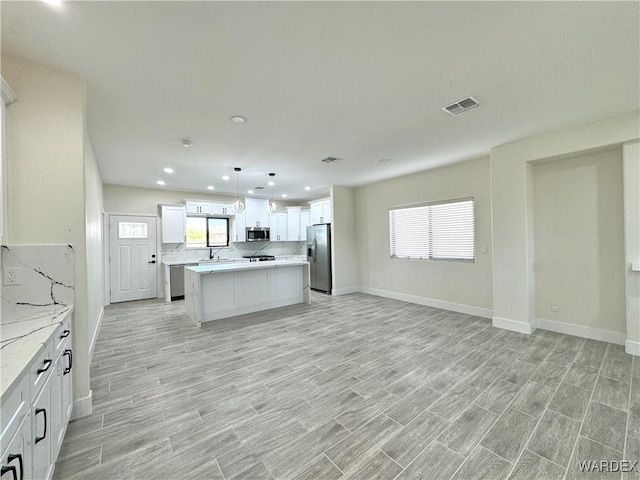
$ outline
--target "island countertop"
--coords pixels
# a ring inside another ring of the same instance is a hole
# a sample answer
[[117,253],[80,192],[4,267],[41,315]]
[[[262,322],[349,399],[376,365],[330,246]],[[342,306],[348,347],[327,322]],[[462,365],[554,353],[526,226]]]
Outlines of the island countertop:
[[232,271],[250,270],[268,268],[274,268],[286,266],[301,266],[308,265],[307,260],[277,260],[273,261],[249,262],[213,264],[187,267],[185,268],[199,274],[205,274],[220,273]]
[[310,303],[310,265],[306,260],[298,259],[289,260],[261,261],[247,263],[217,264],[187,267],[184,271],[185,277],[185,308],[187,317],[200,327],[205,322],[301,303]]

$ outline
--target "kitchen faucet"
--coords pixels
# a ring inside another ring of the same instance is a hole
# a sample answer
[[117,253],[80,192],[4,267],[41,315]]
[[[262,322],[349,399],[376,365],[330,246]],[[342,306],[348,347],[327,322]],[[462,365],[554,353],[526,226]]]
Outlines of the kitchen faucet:
[[214,256],[212,252],[212,248],[210,248],[209,258],[210,260],[214,258]]

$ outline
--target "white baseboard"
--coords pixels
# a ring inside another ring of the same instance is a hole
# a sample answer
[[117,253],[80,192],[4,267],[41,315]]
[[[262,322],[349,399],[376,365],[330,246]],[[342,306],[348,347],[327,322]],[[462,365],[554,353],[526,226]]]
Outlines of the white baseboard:
[[90,389],[89,395],[83,398],[74,400],[73,404],[73,408],[71,416],[71,420],[73,420],[87,416],[92,413],[92,392]]
[[434,299],[384,290],[361,286],[357,290],[363,293],[394,299],[416,304],[453,311],[486,318],[492,318],[492,310],[484,308]]
[[93,336],[91,340],[89,356],[89,362],[91,362],[93,356],[94,350],[95,345],[100,331],[104,315],[104,307],[102,307],[100,313],[98,321]]
[[359,292],[359,287],[355,286],[350,286],[352,287],[348,287],[337,289],[332,289],[332,295],[336,296],[345,295],[346,295]]
[[640,356],[640,342],[633,341],[629,340],[625,340],[625,350],[628,354],[636,356]]
[[492,317],[492,324],[494,327],[517,332],[521,333],[530,334],[536,330],[536,326],[526,322],[509,319],[501,317]]
[[542,329],[570,335],[612,343],[620,345],[624,345],[625,343],[626,335],[622,333],[601,329],[551,320],[541,318],[537,318],[537,326]]

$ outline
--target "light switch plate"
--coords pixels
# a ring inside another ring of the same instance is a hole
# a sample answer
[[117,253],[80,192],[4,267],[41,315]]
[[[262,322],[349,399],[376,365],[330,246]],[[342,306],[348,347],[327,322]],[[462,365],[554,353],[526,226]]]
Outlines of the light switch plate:
[[3,285],[7,286],[10,285],[18,285],[21,283],[20,276],[20,267],[5,267],[3,270]]

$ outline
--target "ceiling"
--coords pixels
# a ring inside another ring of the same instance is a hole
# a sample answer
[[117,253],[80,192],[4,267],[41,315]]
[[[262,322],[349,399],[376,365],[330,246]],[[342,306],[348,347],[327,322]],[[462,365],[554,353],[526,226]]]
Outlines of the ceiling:
[[[104,183],[156,188],[159,178],[168,183],[162,188],[206,192],[209,184],[221,193],[236,193],[234,167],[241,167],[240,190],[266,185],[268,172],[276,172],[275,196],[287,193],[290,199],[313,199],[327,194],[331,185],[357,186],[489,154],[491,146],[628,112],[639,108],[639,2],[148,2],[63,2],[58,8],[41,2],[1,1],[1,50],[65,71],[73,72],[86,79],[88,130]],[[442,106],[473,95],[482,105],[455,118],[441,111]],[[319,161],[330,155],[342,159],[330,166]],[[234,114],[248,118],[243,125],[229,121]],[[183,138],[193,142],[188,150],[180,144]],[[164,174],[164,167],[172,167],[176,173]]]

